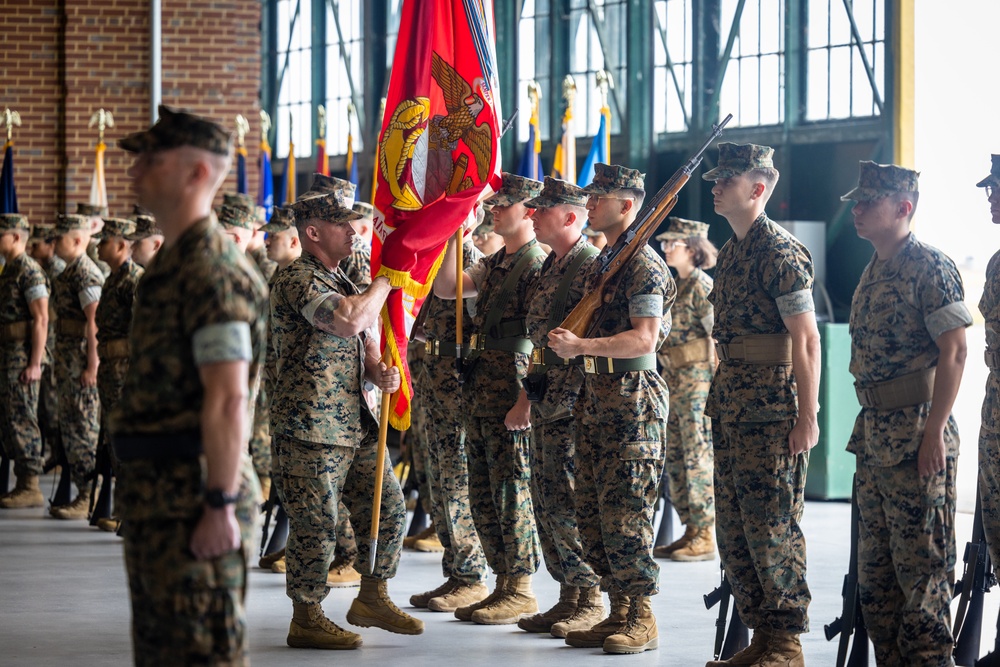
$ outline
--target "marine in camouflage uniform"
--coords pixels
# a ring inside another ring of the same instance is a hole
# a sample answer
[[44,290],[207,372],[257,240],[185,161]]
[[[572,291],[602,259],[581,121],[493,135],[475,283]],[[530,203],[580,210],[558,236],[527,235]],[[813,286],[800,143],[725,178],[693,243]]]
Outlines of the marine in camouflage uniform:
[[[55,356],[59,411],[59,427],[73,482],[77,486],[78,495],[70,504],[50,509],[56,518],[77,519],[86,518],[90,497],[89,480],[95,469],[97,441],[99,433],[100,405],[96,382],[98,359],[96,347],[96,325],[93,319],[100,298],[105,277],[86,253],[86,246],[89,242],[91,223],[87,217],[71,214],[60,217],[55,228],[56,250],[67,262],[66,268],[52,283],[52,296],[57,318]],[[84,244],[82,249],[74,241]]]
[[[654,555],[680,561],[710,560],[715,558],[714,526],[715,522],[714,469],[711,434],[711,421],[704,413],[714,369],[714,351],[711,335],[715,312],[708,298],[714,282],[693,260],[696,256],[688,246],[698,239],[707,244],[708,224],[671,216],[667,231],[657,236],[669,266],[678,267],[676,300],[671,308],[671,327],[666,340],[657,355],[662,375],[669,389],[669,412],[665,461],[665,476],[671,501],[686,529],[684,535],[673,543],[654,549]],[[683,266],[691,272],[685,276],[678,266]],[[714,266],[715,256],[703,260]]]
[[0,402],[4,406],[0,424],[0,438],[5,456],[13,461],[17,483],[12,492],[0,498],[0,508],[42,507],[45,503],[37,480],[43,469],[41,433],[38,420],[39,384],[48,363],[47,349],[49,282],[45,273],[36,261],[26,254],[25,247],[31,230],[26,216],[8,213],[0,215],[0,253],[6,261],[0,280],[0,373]]
[[[470,351],[465,354],[465,380],[462,388],[469,478],[470,509],[488,564],[498,578],[495,593],[481,601],[455,610],[458,618],[484,624],[509,624],[538,611],[530,580],[540,561],[530,490],[530,457],[529,404],[519,381],[526,373],[531,349],[524,325],[529,285],[535,280],[544,256],[537,243],[523,202],[540,193],[543,183],[504,172],[502,189],[486,202],[492,204],[496,231],[505,237],[505,248],[480,260],[462,274],[463,293],[478,295],[470,328]],[[434,289],[438,297],[454,299],[454,242],[450,244]],[[521,274],[515,285],[503,285],[522,259]],[[524,423],[511,423],[511,413],[517,413]]]
[[709,297],[714,308],[715,324],[713,331],[720,360],[705,409],[712,419],[718,547],[741,619],[755,631],[751,644],[734,663],[768,666],[805,664],[798,635],[808,631],[807,610],[811,597],[806,579],[805,540],[800,526],[809,451],[818,439],[819,336],[814,317],[812,260],[807,249],[766,215],[764,209],[778,176],[769,146],[721,143],[718,166],[702,177],[714,181],[715,211],[727,218],[735,234],[719,252],[714,285]]
[[108,264],[99,258],[97,250],[97,234],[99,234],[103,226],[103,217],[108,215],[107,207],[104,207],[82,202],[78,202],[76,208],[76,214],[87,218],[92,236],[87,248],[87,254],[101,272],[105,279],[110,275],[110,268]]
[[[111,455],[108,418],[119,401],[128,366],[129,340],[136,289],[145,270],[131,260],[131,242],[124,238],[135,232],[135,221],[124,219],[106,218],[99,239],[98,252],[107,262],[112,270],[105,284],[96,313],[99,364],[97,380],[98,391],[101,404],[101,432],[98,447],[98,457]],[[124,243],[127,247],[119,250],[118,243]],[[96,471],[102,475],[107,473],[106,469]]]
[[[352,253],[342,262],[341,269],[356,286],[363,289],[371,283],[371,255],[373,208],[370,204],[363,202],[355,202],[352,209],[361,216],[354,224],[357,232],[352,243]],[[353,185],[348,182],[347,185]]]
[[[39,389],[40,393],[38,415],[44,448],[48,451],[46,465],[46,469],[50,461],[54,466],[56,461],[63,457],[58,421],[58,396],[55,377],[55,345],[56,333],[55,329],[56,317],[53,300],[49,298],[48,307],[48,335],[46,341],[46,354],[49,362],[43,366],[43,373]],[[29,255],[38,262],[47,275],[50,286],[58,275],[65,269],[66,262],[54,254],[53,224],[34,224],[33,234],[29,241]]]
[[[1000,567],[1000,252],[996,252],[990,260],[987,268],[984,289],[979,308],[985,320],[986,344],[985,358],[989,371],[981,416],[981,426],[979,436],[979,490],[984,528],[990,548],[990,556],[995,569]],[[990,204],[993,224],[1000,224],[1000,155],[992,155],[991,173],[976,185],[986,190]]]
[[[441,586],[410,598],[411,604],[437,611],[452,611],[485,598],[486,560],[471,512],[466,436],[463,423],[464,405],[455,365],[456,313],[455,302],[430,294],[421,307],[425,353],[413,377],[414,403],[423,413],[426,444],[425,470],[430,499],[427,509],[443,549],[442,573],[447,581]],[[483,258],[469,240],[463,244],[463,267],[468,270]],[[472,300],[466,300],[467,308]]]
[[[365,382],[375,380],[391,391],[391,377],[399,381],[399,370],[379,371],[377,338],[370,330],[389,291],[388,279],[380,278],[361,294],[336,266],[349,253],[354,213],[344,207],[342,195],[335,193],[304,196],[291,205],[303,248],[302,256],[280,272],[271,298],[271,342],[276,359],[276,379],[271,397],[271,428],[278,490],[289,519],[286,590],[293,603],[294,614],[287,641],[293,647],[357,648],[362,638],[333,625],[323,614],[321,603],[328,593],[327,574],[333,557],[340,500],[361,525],[370,526],[377,451],[378,425],[361,393]],[[367,572],[347,617],[350,622],[365,627],[375,626],[403,634],[420,634],[424,624],[398,610],[388,597],[385,583],[397,573],[406,511],[399,484],[388,464],[382,482],[381,516],[374,570]],[[342,321],[339,307],[347,301],[356,319]],[[364,566],[369,560],[369,542],[362,540],[359,551]]]
[[[668,406],[668,388],[656,371],[655,351],[665,340],[670,308],[676,297],[676,286],[664,261],[646,244],[616,273],[617,286],[610,301],[607,296],[591,327],[582,338],[559,327],[549,332],[549,348],[565,359],[584,354],[584,386],[574,409],[576,421],[576,496],[577,520],[586,559],[611,597],[611,616],[591,627],[567,632],[566,643],[575,647],[601,647],[610,653],[635,653],[658,648],[658,633],[649,598],[658,593],[659,568],[653,557],[653,522],[657,485],[662,473]],[[595,262],[585,292],[598,290],[600,260],[635,221],[644,196],[644,174],[618,165],[596,164],[594,181],[586,187],[590,225],[606,234],[609,246]]]
[[[125,556],[132,606],[132,633],[136,665],[189,664],[248,665],[248,636],[244,603],[248,553],[257,512],[258,487],[244,446],[249,429],[249,413],[264,356],[266,287],[244,254],[227,239],[210,208],[218,170],[226,170],[233,146],[229,135],[215,123],[161,106],[157,123],[149,130],[125,137],[119,145],[137,155],[133,171],[140,200],[148,203],[169,236],[156,261],[149,265],[136,294],[128,369],[121,399],[110,420],[114,447],[121,473],[116,493],[124,525]],[[177,185],[162,172],[189,170],[194,159],[208,174],[196,184],[189,208],[194,218],[180,219],[156,208],[177,197]],[[230,395],[249,399],[231,412],[220,407]],[[151,165],[147,153],[156,150],[159,162]]]
[[857,456],[856,490],[859,513],[858,567],[860,602],[878,665],[915,665],[938,667],[953,665],[950,608],[955,561],[955,474],[959,445],[957,425],[950,413],[964,367],[965,331],[973,321],[964,303],[964,289],[955,263],[940,251],[917,240],[908,228],[916,204],[917,172],[897,166],[862,161],[858,186],[841,199],[855,201],[853,211],[859,236],[870,241],[877,250],[862,275],[852,301],[850,327],[852,344],[850,367],[862,406],[847,449]]
[[585,558],[577,523],[576,500],[576,423],[574,407],[584,382],[581,357],[565,361],[546,348],[549,329],[559,326],[581,299],[587,286],[590,265],[598,252],[580,232],[587,216],[586,206],[588,198],[581,187],[547,176],[541,194],[524,205],[534,209],[533,220],[537,238],[552,248],[529,292],[525,322],[533,347],[532,370],[526,383],[539,393],[528,394],[532,404],[531,490],[533,507],[545,565],[550,574],[560,585],[560,600],[549,610],[521,620],[518,627],[529,632],[554,632],[562,638],[571,630],[590,627],[600,620],[604,612],[599,585],[600,579]]

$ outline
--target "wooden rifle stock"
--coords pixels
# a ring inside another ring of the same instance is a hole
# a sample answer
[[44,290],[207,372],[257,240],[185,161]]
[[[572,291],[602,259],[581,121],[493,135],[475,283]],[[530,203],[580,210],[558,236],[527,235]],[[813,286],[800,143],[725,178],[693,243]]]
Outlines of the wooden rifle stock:
[[636,220],[617,240],[610,252],[598,256],[598,276],[596,281],[576,306],[563,321],[560,327],[572,332],[579,337],[589,337],[599,320],[598,311],[614,300],[621,271],[644,246],[677,202],[679,193],[701,162],[703,153],[722,133],[723,128],[733,118],[730,113],[723,121],[716,125],[703,145],[661,188],[642,210]]

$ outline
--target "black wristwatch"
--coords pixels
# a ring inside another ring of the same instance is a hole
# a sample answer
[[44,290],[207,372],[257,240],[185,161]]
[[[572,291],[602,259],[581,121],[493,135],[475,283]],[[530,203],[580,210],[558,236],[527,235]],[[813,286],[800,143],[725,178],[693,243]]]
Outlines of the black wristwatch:
[[227,494],[221,489],[216,488],[205,491],[205,501],[208,506],[215,509],[219,509],[223,508],[227,505],[236,503],[238,496],[235,494]]

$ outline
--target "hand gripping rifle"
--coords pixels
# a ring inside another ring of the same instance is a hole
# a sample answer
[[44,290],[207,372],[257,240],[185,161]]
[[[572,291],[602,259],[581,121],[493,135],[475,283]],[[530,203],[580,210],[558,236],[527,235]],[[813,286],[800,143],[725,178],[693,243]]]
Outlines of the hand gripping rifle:
[[[859,513],[856,482],[856,476],[852,486],[851,537],[848,575],[845,575],[842,591],[843,603],[841,616],[828,625],[824,626],[824,632],[827,640],[832,641],[839,633],[840,637],[836,667],[868,667],[868,636],[861,609],[858,582],[858,559]],[[853,646],[850,640],[854,634]],[[851,653],[848,660],[848,648]]]
[[[972,538],[967,544],[964,557],[965,566],[962,579],[956,584],[955,592],[959,597],[959,604],[956,612],[953,630],[953,636],[955,640],[954,656],[956,665],[971,667],[983,661],[977,661],[980,648],[984,599],[985,595],[996,581],[993,575],[983,523],[982,515],[981,496],[977,491],[977,497]],[[992,661],[996,659],[989,656]]]
[[614,299],[620,271],[645,245],[676,203],[680,191],[700,164],[703,154],[722,133],[723,128],[733,118],[730,114],[718,124],[713,126],[713,130],[701,148],[674,174],[645,206],[633,224],[618,239],[610,252],[601,254],[597,259],[598,281],[569,314],[560,326],[580,337],[588,337],[595,322],[599,322],[598,311]]
[[722,577],[721,584],[710,593],[703,596],[706,609],[710,609],[718,603],[719,611],[716,623],[716,634],[713,653],[716,660],[727,660],[749,645],[749,630],[740,617],[738,610],[734,607],[727,626],[727,618],[732,597],[731,584],[726,576],[724,566],[722,566]]

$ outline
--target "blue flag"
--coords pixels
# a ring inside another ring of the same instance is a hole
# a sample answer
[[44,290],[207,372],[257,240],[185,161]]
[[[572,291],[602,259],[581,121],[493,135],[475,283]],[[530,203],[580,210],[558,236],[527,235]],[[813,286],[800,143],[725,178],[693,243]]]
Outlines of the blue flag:
[[358,168],[353,147],[353,139],[351,134],[349,132],[347,139],[347,145],[346,164],[348,180],[357,187],[359,183],[358,178]]
[[524,177],[539,181],[543,180],[544,176],[540,155],[536,150],[538,143],[536,140],[536,129],[533,123],[529,125],[529,135],[524,148],[517,174]]
[[578,187],[584,187],[590,184],[593,180],[595,173],[594,165],[597,163],[608,163],[609,157],[607,153],[608,137],[607,130],[606,117],[602,113],[598,132],[595,136],[590,150],[581,169],[577,183]]
[[237,193],[242,194],[248,194],[249,187],[248,182],[247,163],[247,150],[242,147],[237,150]]
[[19,213],[18,208],[16,192],[14,181],[14,171],[12,142],[8,141],[5,146],[4,155],[4,160],[0,177],[0,213]]
[[261,147],[259,165],[260,163],[260,180],[257,201],[257,205],[265,209],[265,219],[269,221],[273,212],[274,203],[273,180],[270,157],[270,149],[266,142],[262,142]]

